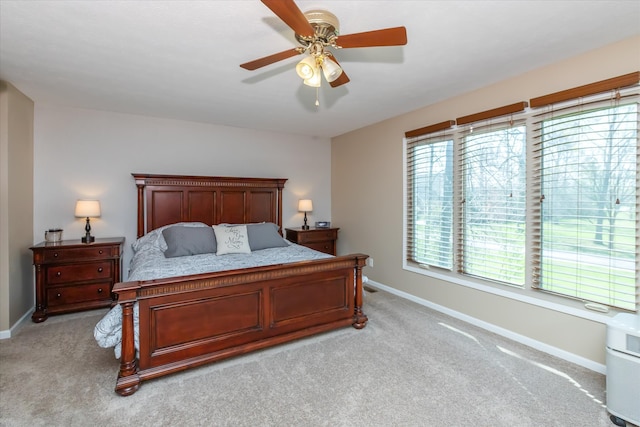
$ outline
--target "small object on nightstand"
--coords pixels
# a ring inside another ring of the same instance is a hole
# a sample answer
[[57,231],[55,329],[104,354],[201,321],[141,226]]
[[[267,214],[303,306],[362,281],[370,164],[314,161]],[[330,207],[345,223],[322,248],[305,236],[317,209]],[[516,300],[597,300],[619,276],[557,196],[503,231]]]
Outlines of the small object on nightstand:
[[113,285],[121,280],[121,256],[125,237],[95,239],[90,245],[79,240],[65,240],[51,243],[43,242],[30,248],[33,252],[33,263],[35,267],[36,307],[31,319],[37,323],[45,321],[51,315],[112,306],[116,302],[112,293]]
[[296,228],[286,228],[286,239],[294,243],[322,252],[333,255],[336,255],[336,242],[339,228],[312,228],[308,229]]
[[330,222],[328,221],[316,221],[315,223],[315,227],[318,228],[330,228]]
[[49,243],[56,243],[62,241],[62,236],[63,230],[58,228],[54,228],[56,229],[51,229],[45,230],[45,241]]

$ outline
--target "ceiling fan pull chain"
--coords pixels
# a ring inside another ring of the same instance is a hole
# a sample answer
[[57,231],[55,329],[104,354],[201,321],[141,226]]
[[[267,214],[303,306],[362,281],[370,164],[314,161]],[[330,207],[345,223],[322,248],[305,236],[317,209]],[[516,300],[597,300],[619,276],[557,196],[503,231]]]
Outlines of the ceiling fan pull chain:
[[315,104],[317,108],[319,105],[319,87],[316,87],[316,100]]

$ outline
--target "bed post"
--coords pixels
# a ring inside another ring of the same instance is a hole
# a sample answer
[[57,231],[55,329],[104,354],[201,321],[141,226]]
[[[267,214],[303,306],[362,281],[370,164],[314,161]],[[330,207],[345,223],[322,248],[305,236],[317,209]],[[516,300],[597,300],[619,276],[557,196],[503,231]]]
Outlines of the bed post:
[[355,296],[354,319],[353,327],[357,329],[361,329],[365,327],[368,320],[368,317],[362,312],[363,298],[362,270],[368,257],[367,255],[358,254],[356,257],[356,264],[355,268],[356,277]]
[[145,234],[144,223],[144,197],[145,179],[135,174],[133,174],[136,183],[137,189],[137,238],[141,237]]
[[283,225],[282,220],[283,212],[282,214],[283,199],[282,201],[284,181],[280,185],[280,182],[277,189],[277,210],[278,208],[277,217],[277,222],[279,230],[280,235],[284,235]]
[[136,392],[140,385],[140,379],[137,373],[137,365],[135,357],[136,353],[134,339],[134,315],[133,311],[134,301],[127,301],[120,304],[122,308],[122,334],[120,368],[116,385],[115,391],[122,396],[127,396]]

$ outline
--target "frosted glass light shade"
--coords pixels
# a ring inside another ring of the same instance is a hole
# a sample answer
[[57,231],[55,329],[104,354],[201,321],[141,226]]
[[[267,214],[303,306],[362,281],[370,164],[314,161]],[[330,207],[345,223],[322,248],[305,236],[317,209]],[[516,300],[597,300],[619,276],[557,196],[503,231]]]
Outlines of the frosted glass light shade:
[[97,200],[78,200],[76,204],[75,211],[75,217],[83,217],[87,218],[91,217],[95,218],[101,216],[100,202]]
[[308,55],[307,57],[300,61],[296,66],[296,71],[300,78],[306,80],[312,78],[315,74],[319,74],[319,72],[315,59]]
[[311,212],[313,209],[312,200],[308,199],[301,199],[303,200],[299,200],[298,207],[298,211],[303,212]]
[[310,78],[304,80],[303,83],[308,86],[315,87],[317,88],[321,86],[321,75],[319,72],[315,74]]
[[325,78],[328,82],[332,82],[339,78],[343,71],[339,65],[334,61],[326,57],[322,64],[322,68]]

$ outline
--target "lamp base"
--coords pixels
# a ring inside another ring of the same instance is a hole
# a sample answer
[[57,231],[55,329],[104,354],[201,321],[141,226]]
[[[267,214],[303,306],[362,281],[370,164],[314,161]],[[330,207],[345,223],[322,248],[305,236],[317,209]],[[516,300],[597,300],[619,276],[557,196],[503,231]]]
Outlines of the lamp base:
[[311,228],[307,225],[304,225],[300,228],[303,230],[307,230]]
[[88,216],[86,219],[85,234],[85,235],[86,236],[82,237],[82,243],[93,243],[95,240],[94,236],[91,236],[90,232],[91,230],[90,222],[90,218]]

